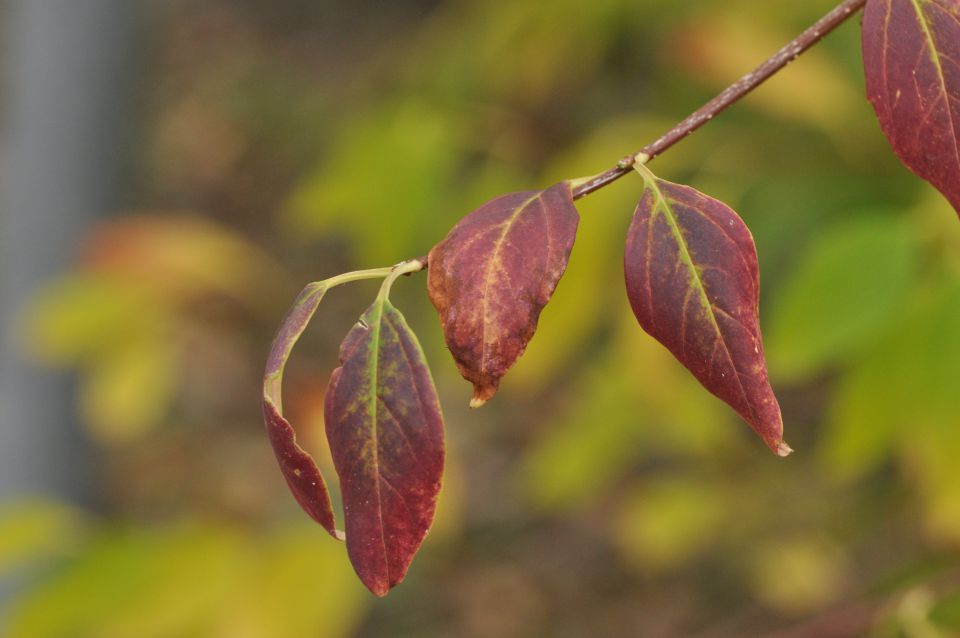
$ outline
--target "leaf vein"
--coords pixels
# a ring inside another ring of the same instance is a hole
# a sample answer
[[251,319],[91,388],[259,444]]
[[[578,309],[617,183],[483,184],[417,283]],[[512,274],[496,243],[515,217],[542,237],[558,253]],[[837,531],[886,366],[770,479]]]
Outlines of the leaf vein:
[[[940,57],[940,53],[936,41],[930,28],[930,25],[919,3],[919,0],[911,0],[917,16],[918,21],[923,31],[930,50],[930,54],[939,77],[941,92],[944,94],[949,95],[946,79]],[[948,118],[955,159],[957,167],[960,168],[960,141],[957,136],[957,124],[955,120],[960,116],[956,115],[948,107]]]
[[[666,199],[654,180],[648,177],[647,182],[648,188],[652,190],[658,200],[657,207],[662,210],[675,241],[679,249],[680,256],[686,265],[690,273],[690,280],[697,289],[703,306],[707,310],[707,314],[714,329],[716,339],[722,346],[728,362],[732,370],[737,371],[732,356],[714,312],[714,308],[708,297],[703,283],[695,266],[686,241]],[[738,373],[736,378],[740,393],[753,421],[756,417],[753,405],[748,396]]]
[[505,227],[497,241],[487,263],[481,295],[481,347],[480,366],[482,374],[486,374],[488,349],[487,336],[487,326],[489,314],[488,297],[492,267],[497,260],[505,240],[519,217],[530,203],[542,196],[542,191],[538,191],[515,209],[513,213],[505,223]]

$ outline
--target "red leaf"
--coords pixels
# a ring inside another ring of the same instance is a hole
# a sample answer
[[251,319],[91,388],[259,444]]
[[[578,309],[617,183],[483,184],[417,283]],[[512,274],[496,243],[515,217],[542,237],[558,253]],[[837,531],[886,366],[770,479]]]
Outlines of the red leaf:
[[868,0],[863,21],[863,51],[868,97],[873,105],[882,128],[896,153],[904,164],[939,190],[960,214],[960,0]]
[[291,425],[282,415],[281,389],[284,366],[294,345],[313,315],[328,288],[325,284],[309,284],[299,295],[281,326],[273,342],[264,375],[262,406],[267,432],[283,475],[296,500],[306,512],[336,538],[343,540],[343,533],[337,530],[326,484],[313,458],[297,444],[295,432]]
[[475,385],[471,407],[479,407],[496,392],[501,378],[522,354],[535,331],[540,313],[551,297],[566,267],[575,238],[579,217],[573,202],[570,184],[561,182],[545,190],[514,193],[493,199],[463,218],[429,254],[428,286],[430,298],[439,313],[446,341],[462,375]]
[[344,505],[347,549],[353,566],[365,585],[378,597],[403,580],[412,559],[432,523],[444,462],[443,421],[434,385],[420,346],[400,313],[381,295],[351,330],[341,346],[341,366],[333,372],[325,403],[325,417],[328,440],[340,482]]
[[711,392],[732,406],[777,454],[784,456],[791,451],[783,440],[780,409],[768,380],[759,325],[759,273],[755,246],[749,230],[736,213],[726,205],[689,187],[657,179],[647,168],[637,166],[647,183],[628,232],[625,254],[625,274],[629,301],[642,328],[665,346]]
[[307,513],[337,539],[344,540],[343,532],[335,529],[335,522],[328,491],[324,480],[313,458],[297,444],[294,429],[269,400],[263,400],[263,412],[269,438],[283,475],[296,500]]

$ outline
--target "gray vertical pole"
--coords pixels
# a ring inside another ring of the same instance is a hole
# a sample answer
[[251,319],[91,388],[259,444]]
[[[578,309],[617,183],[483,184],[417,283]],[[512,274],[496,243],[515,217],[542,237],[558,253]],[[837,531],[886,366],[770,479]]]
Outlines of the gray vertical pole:
[[82,237],[96,217],[115,209],[118,204],[124,133],[122,125],[130,101],[128,89],[136,0],[7,0],[3,12],[6,101],[0,137],[3,170],[0,179],[0,386],[0,505],[20,497],[42,495],[89,504],[96,501],[92,480],[91,449],[77,424],[68,376],[39,369],[26,360],[12,338],[13,320],[26,299],[40,286],[70,266]]

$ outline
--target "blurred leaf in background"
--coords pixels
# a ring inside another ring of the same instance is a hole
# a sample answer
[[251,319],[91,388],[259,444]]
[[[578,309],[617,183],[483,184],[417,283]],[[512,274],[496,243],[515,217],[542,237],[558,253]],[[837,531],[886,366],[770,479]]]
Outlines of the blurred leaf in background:
[[[78,374],[78,408],[101,452],[99,514],[28,500],[0,518],[0,570],[30,575],[9,603],[4,636],[466,636],[745,636],[789,630],[799,635],[935,636],[956,633],[960,530],[960,331],[960,229],[949,206],[897,164],[863,97],[857,30],[847,24],[759,91],[655,162],[657,173],[721,198],[741,213],[756,236],[763,276],[762,316],[773,378],[795,455],[784,461],[769,456],[744,425],[635,325],[621,281],[623,236],[642,186],[630,178],[577,203],[583,215],[571,263],[526,353],[489,407],[467,412],[468,391],[450,361],[419,278],[397,282],[396,301],[421,337],[445,406],[451,462],[434,529],[405,584],[376,602],[359,587],[340,546],[309,525],[287,492],[264,438],[257,403],[260,371],[274,328],[301,284],[347,270],[381,266],[424,254],[460,216],[497,194],[595,173],[656,137],[833,7],[829,0],[802,3],[527,0],[374,3],[216,2],[171,4],[151,17],[153,41],[131,207],[151,213],[122,214],[90,232],[83,257],[24,308],[23,341],[40,362]],[[330,294],[287,369],[286,407],[303,440],[329,472],[320,406],[338,343],[375,292],[359,284]]]

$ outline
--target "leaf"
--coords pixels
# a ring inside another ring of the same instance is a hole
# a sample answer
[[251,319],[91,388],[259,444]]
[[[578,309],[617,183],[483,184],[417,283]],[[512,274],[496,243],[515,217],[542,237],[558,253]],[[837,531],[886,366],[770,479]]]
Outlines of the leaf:
[[282,324],[272,344],[264,376],[262,406],[267,432],[283,475],[296,500],[306,512],[336,538],[343,540],[343,533],[337,530],[326,484],[313,458],[297,444],[294,428],[282,415],[281,386],[284,366],[294,345],[312,317],[329,286],[323,282],[309,284],[299,295]]
[[271,638],[281,636],[309,636],[315,638],[346,638],[357,635],[361,623],[366,615],[370,598],[356,578],[350,565],[339,544],[317,542],[315,530],[295,523],[278,529],[267,536],[258,530],[250,534],[245,554],[251,564],[235,591],[229,592],[229,599],[222,601],[218,611],[222,614],[219,626],[207,630],[206,635],[236,636],[241,634],[245,638]]
[[827,226],[824,234],[817,236],[779,288],[772,307],[767,335],[767,352],[771,370],[776,378],[792,381],[807,378],[827,367],[848,363],[891,330],[900,319],[917,281],[919,243],[915,226],[908,220],[875,214]]
[[87,535],[87,522],[83,513],[69,505],[48,500],[32,499],[18,502],[7,502],[0,510],[0,576],[7,578],[14,570],[45,560],[71,554]]
[[[219,634],[205,631],[214,613],[225,614],[233,612],[238,585],[249,577],[244,562],[252,552],[237,532],[228,527],[187,523],[176,526],[145,526],[139,529],[131,525],[112,525],[112,529],[98,534],[49,574],[5,603],[4,636],[10,638],[56,638],[66,636],[134,636],[146,638]],[[228,630],[220,635],[235,635]]]
[[570,183],[561,182],[545,190],[513,193],[493,199],[463,218],[429,254],[428,287],[430,298],[439,313],[446,341],[462,375],[475,385],[471,407],[479,407],[495,394],[501,378],[517,360],[534,334],[540,313],[551,297],[566,267],[575,239],[579,216],[573,203]]
[[868,0],[863,21],[863,51],[868,97],[874,108],[882,129],[902,162],[919,176],[928,181],[946,197],[960,216],[960,0]]
[[726,205],[689,187],[657,179],[644,165],[636,165],[645,182],[645,189],[627,234],[624,267],[629,301],[642,328],[666,347],[711,392],[732,406],[777,454],[785,457],[791,450],[783,440],[780,409],[769,383],[759,325],[759,274],[756,250],[751,234],[739,216]]
[[102,273],[113,273],[120,281],[133,281],[137,288],[165,300],[188,300],[213,294],[222,295],[262,308],[265,301],[285,292],[285,275],[273,259],[252,242],[233,230],[204,216],[165,214],[130,214],[98,226],[84,242],[83,263],[86,270]]
[[403,580],[411,561],[432,523],[444,465],[443,422],[436,391],[420,345],[401,314],[392,306],[383,291],[344,339],[340,353],[341,367],[333,371],[324,410],[328,441],[343,494],[347,550],[353,565],[364,584],[379,597]]
[[28,578],[16,578],[17,585],[4,600],[3,638],[125,637],[152,638],[215,636],[344,638],[355,635],[365,613],[368,599],[337,544],[318,543],[315,530],[299,524],[253,528],[242,524],[223,525],[181,516],[172,524],[105,521],[103,525],[84,525],[83,534],[65,518],[64,506],[38,504],[17,508],[21,522],[25,513],[33,523],[0,529],[0,533],[12,530],[23,542],[32,528],[40,532],[39,540],[48,543],[55,537],[57,562]]
[[129,338],[91,360],[79,387],[81,411],[93,434],[102,442],[119,442],[130,441],[155,429],[162,423],[176,397],[181,353],[166,340],[159,338]]
[[[788,537],[757,543],[750,548],[752,556],[743,557],[751,584],[752,594],[764,605],[785,614],[811,614],[835,602],[845,591],[844,585],[851,577],[851,567],[846,548],[838,545],[827,536],[794,533]],[[864,635],[859,633],[848,633],[845,635]]]
[[167,309],[142,287],[112,276],[95,273],[67,275],[42,288],[31,298],[21,314],[19,340],[31,356],[48,365],[63,366],[82,364],[94,359],[131,336],[139,337],[164,331],[156,328],[168,322]]
[[675,569],[689,562],[719,540],[717,531],[730,516],[733,504],[721,485],[711,479],[680,475],[645,481],[641,487],[630,488],[614,519],[614,531],[618,546],[630,563],[641,569],[654,572],[665,569]]
[[[600,500],[639,467],[653,459],[702,459],[737,454],[731,446],[731,433],[718,415],[721,405],[706,394],[685,369],[675,363],[668,351],[639,331],[633,318],[617,313],[617,325],[610,341],[586,363],[577,367],[576,394],[568,396],[543,436],[528,448],[519,469],[519,487],[529,494],[532,505],[548,510],[574,509]],[[638,387],[635,377],[638,370],[644,371],[644,383]],[[589,427],[594,423],[603,423],[603,427]]]
[[[294,194],[285,211],[286,231],[297,238],[327,238],[336,233],[348,237],[360,260],[378,260],[383,254],[408,250],[422,250],[422,238],[437,226],[436,211],[449,209],[451,202],[462,196],[457,178],[465,153],[459,146],[458,131],[469,129],[473,124],[461,123],[462,111],[438,108],[434,101],[418,99],[424,95],[417,90],[409,99],[385,99],[377,109],[358,113],[338,123],[337,137],[325,153],[322,164],[309,172]],[[382,175],[377,188],[367,188],[367,175],[362,166],[371,147],[404,159]],[[372,212],[392,210],[408,211],[402,216]]]

